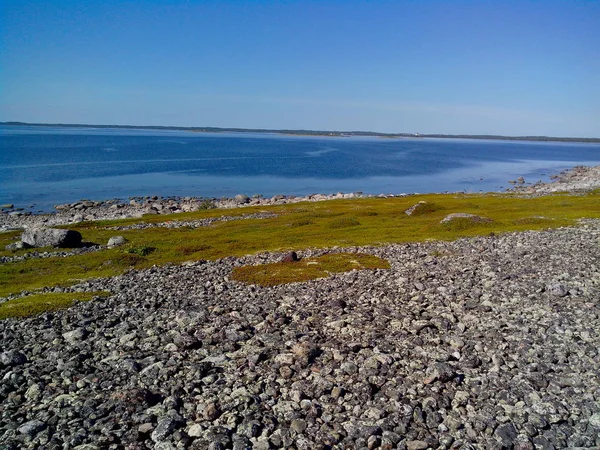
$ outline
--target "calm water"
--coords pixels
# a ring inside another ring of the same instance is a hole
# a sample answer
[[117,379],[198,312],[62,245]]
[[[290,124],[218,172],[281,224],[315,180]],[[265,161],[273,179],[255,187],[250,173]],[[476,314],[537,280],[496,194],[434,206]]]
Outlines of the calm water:
[[35,210],[49,210],[53,205],[83,199],[103,199],[150,195],[173,196],[231,197],[239,193],[265,195],[349,192],[392,193],[463,191],[497,191],[510,186],[507,181],[523,175],[530,182],[547,179],[548,175],[577,164],[600,165],[600,145],[580,144],[469,140],[306,137],[269,134],[231,133],[214,134],[179,131],[164,131],[0,126],[0,203],[10,203]]

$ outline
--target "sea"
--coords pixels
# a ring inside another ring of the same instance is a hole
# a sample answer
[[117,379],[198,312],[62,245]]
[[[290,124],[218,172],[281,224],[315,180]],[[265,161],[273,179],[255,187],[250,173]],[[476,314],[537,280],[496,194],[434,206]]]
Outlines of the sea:
[[300,196],[318,193],[324,194],[361,192],[365,194],[397,194],[443,192],[481,192],[502,191],[512,186],[507,182],[523,176],[527,182],[548,181],[550,175],[577,165],[600,165],[600,144],[458,139],[306,136],[271,133],[210,133],[173,130],[125,129],[1,125],[0,130],[0,204],[11,204],[33,212],[51,211],[54,205],[74,202],[82,199],[101,200],[146,196],[181,197],[190,196],[211,198],[232,197],[238,194],[271,196],[279,194]]

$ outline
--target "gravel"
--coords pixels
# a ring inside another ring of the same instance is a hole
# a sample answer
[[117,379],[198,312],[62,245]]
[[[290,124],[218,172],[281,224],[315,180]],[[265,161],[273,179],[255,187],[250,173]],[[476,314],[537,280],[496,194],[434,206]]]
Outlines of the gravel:
[[[585,220],[577,227],[438,242],[329,250],[367,252],[389,260],[390,270],[354,271],[308,282],[271,287],[248,286],[228,279],[233,266],[278,261],[283,254],[271,253],[209,262],[203,261],[132,271],[118,277],[83,282],[71,289],[84,291],[109,290],[109,297],[78,304],[70,309],[21,320],[0,320],[0,448],[89,449],[247,449],[346,449],[507,448],[530,449],[595,448],[600,444],[600,220]],[[301,257],[315,256],[325,250],[298,252]]]

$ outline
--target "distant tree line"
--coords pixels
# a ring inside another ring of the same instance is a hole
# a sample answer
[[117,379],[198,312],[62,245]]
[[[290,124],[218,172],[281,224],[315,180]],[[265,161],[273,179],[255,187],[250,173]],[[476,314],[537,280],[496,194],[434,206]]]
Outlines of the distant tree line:
[[398,138],[431,138],[464,139],[503,140],[528,141],[547,141],[593,143],[600,143],[600,138],[559,137],[539,136],[513,136],[491,135],[462,135],[440,134],[396,133],[382,133],[366,131],[339,131],[272,129],[229,128],[209,127],[189,127],[167,126],[149,126],[115,125],[69,124],[63,124],[12,122],[0,122],[0,125],[25,126],[82,128],[98,128],[164,130],[174,130],[196,132],[211,132],[215,133],[226,132],[234,132],[271,133],[306,136],[321,136],[344,137],[358,136]]

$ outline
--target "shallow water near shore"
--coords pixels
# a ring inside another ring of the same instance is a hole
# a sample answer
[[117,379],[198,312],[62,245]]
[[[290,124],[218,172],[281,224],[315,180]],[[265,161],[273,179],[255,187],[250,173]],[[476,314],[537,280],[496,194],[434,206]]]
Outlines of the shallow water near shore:
[[600,144],[442,139],[394,139],[351,137],[315,137],[257,133],[194,133],[186,131],[171,131],[15,126],[0,126],[0,203],[10,203],[36,211],[50,211],[55,204],[72,202],[85,198],[96,200],[151,195],[168,196],[231,197],[239,193],[271,195],[305,195],[314,193],[361,192],[366,194],[461,191],[470,192],[501,191],[511,186],[507,181],[523,175],[528,182],[547,181],[549,175],[576,165],[600,165]]

